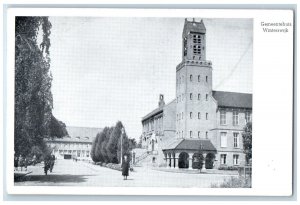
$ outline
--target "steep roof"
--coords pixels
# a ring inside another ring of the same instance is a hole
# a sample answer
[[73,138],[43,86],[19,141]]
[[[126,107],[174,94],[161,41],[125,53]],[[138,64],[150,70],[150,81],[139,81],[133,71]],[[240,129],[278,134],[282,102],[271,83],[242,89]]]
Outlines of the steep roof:
[[98,133],[102,131],[104,129],[100,128],[84,127],[80,127],[68,126],[66,128],[68,132],[69,135],[62,138],[55,138],[51,140],[47,140],[49,141],[64,142],[82,142],[91,143]]
[[165,149],[166,150],[171,150],[169,149],[176,150],[194,150],[211,151],[217,151],[216,149],[209,139],[183,139],[176,145],[178,146],[174,146],[172,143],[173,146],[170,147]]
[[183,32],[183,37],[187,35],[188,33],[192,32],[204,34],[206,33],[206,29],[202,20],[199,22],[193,21],[189,21],[185,20],[185,22]]
[[213,91],[213,95],[214,99],[218,102],[218,106],[220,107],[224,107],[243,108],[248,108],[252,109],[252,94],[244,93],[231,92],[217,91]]

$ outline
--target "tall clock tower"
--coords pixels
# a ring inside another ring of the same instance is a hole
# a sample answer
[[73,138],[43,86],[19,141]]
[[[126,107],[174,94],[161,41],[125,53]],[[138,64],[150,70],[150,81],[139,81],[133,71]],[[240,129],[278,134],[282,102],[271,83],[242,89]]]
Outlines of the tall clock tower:
[[202,19],[200,22],[195,20],[189,21],[185,19],[184,27],[182,37],[182,61],[176,68],[176,138],[194,138],[209,139],[210,134],[209,130],[213,128],[214,119],[216,112],[212,96],[212,63],[206,59],[206,29]]

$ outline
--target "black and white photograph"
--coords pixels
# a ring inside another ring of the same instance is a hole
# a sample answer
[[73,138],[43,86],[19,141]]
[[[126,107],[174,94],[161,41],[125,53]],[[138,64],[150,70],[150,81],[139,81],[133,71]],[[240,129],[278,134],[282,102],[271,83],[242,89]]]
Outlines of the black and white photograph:
[[60,17],[16,16],[15,21],[15,96],[14,175],[15,186],[76,186],[167,187],[235,188],[251,188],[252,161],[252,75],[253,19],[156,18]]
[[[291,81],[293,64],[293,14],[287,11],[214,10],[102,9],[36,9],[11,9],[8,13],[8,28],[7,109],[5,144],[7,189],[9,194],[76,195],[170,195],[221,196],[289,195],[292,191],[292,131],[291,127],[292,109],[282,109],[282,105],[289,105],[292,99]],[[281,97],[276,99],[280,92]]]

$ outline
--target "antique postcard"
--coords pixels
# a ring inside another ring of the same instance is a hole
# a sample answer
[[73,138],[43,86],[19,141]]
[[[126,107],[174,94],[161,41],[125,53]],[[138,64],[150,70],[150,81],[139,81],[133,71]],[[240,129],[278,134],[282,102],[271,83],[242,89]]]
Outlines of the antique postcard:
[[30,9],[10,8],[7,12],[7,47],[8,51],[7,68],[7,134],[6,138],[7,189],[10,194],[78,194],[88,195],[92,194],[125,195],[133,192],[137,195],[252,195],[287,196],[292,195],[292,151],[293,47],[293,12],[288,10],[251,10],[147,9]]

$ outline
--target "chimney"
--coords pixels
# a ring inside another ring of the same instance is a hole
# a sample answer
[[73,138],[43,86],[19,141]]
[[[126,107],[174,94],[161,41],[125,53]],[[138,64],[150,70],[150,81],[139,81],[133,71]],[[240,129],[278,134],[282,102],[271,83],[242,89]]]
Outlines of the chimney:
[[159,106],[160,107],[161,107],[165,105],[164,99],[164,95],[162,94],[160,94],[159,97],[159,104],[158,102]]

